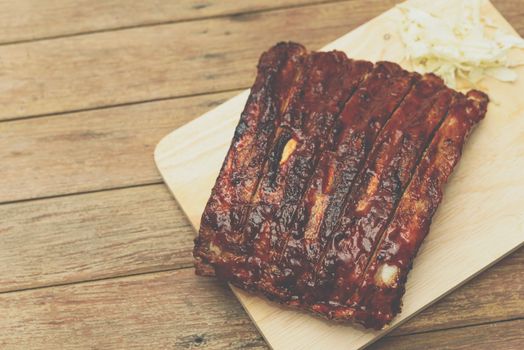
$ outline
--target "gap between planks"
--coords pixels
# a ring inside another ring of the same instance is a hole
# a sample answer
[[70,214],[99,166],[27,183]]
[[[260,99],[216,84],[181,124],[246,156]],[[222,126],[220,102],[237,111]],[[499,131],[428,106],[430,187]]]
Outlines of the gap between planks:
[[419,331],[413,331],[399,334],[392,332],[386,335],[385,338],[402,337],[416,335],[420,335],[450,330],[455,330],[468,328],[481,326],[500,323],[510,322],[514,321],[523,320],[524,317],[511,317],[511,318],[495,320],[490,321],[478,322],[474,322],[462,325],[458,325],[449,327],[445,327],[432,329]]
[[82,195],[99,193],[112,191],[129,189],[145,187],[164,184],[161,180],[160,181],[146,182],[138,184],[122,186],[117,186],[92,190],[67,193],[54,195],[44,196],[7,201],[0,202],[0,206],[4,205],[19,204],[17,203],[35,202],[45,200],[63,198]]
[[[67,333],[67,329],[58,330],[52,326],[61,319],[70,319],[69,315],[86,313],[87,320],[91,320],[85,324],[81,322],[82,327],[89,329],[90,333],[104,332],[94,321],[102,317],[86,309],[96,309],[105,303],[111,303],[115,302],[120,305],[114,305],[119,309],[130,309],[124,306],[129,304],[131,309],[136,309],[136,305],[144,305],[147,310],[154,309],[159,305],[167,304],[166,314],[170,314],[180,308],[191,292],[183,293],[177,305],[178,293],[168,293],[173,290],[174,286],[181,283],[181,290],[186,290],[183,286],[191,286],[201,291],[207,291],[209,287],[213,287],[209,297],[204,293],[199,294],[200,301],[214,309],[213,314],[217,315],[211,319],[211,325],[215,324],[219,335],[224,332],[220,327],[221,314],[225,312],[231,313],[233,309],[241,324],[248,324],[247,317],[240,308],[240,306],[226,287],[220,288],[220,283],[211,279],[197,278],[193,274],[192,268],[182,271],[160,272],[95,281],[86,286],[82,283],[60,286],[56,286],[55,292],[48,292],[41,288],[25,291],[20,293],[0,294],[0,302],[4,301],[8,305],[14,302],[13,310],[17,310],[13,318],[18,319],[4,322],[13,326],[25,319],[17,316],[20,311],[30,320],[34,318],[34,313],[39,313],[50,308],[51,310],[64,309],[59,314],[58,319],[53,320],[54,315],[48,314],[36,325],[30,322],[26,331],[33,332],[37,329],[49,329],[41,334],[58,331]],[[478,329],[483,326],[500,327],[505,323],[510,325],[523,318],[519,317],[505,320],[496,320],[492,322],[475,322],[455,327],[436,328],[420,332],[408,333],[396,336],[391,335],[382,340],[382,345],[391,341],[409,341],[412,336],[435,337],[435,333],[441,334],[447,331],[460,332],[465,329],[470,330]],[[19,310],[16,304],[32,305],[22,301],[27,299],[34,301],[32,307],[25,310]],[[130,323],[131,328],[137,326],[133,320],[138,314],[134,315],[135,310],[125,317]],[[161,326],[171,327],[173,321],[170,317],[169,320],[163,320]],[[155,312],[140,310],[139,315],[154,315]],[[144,285],[148,293],[136,295],[139,291],[143,291]],[[182,276],[175,285],[176,276]],[[71,326],[77,322],[71,318]],[[115,316],[114,321],[118,321],[119,316]],[[201,317],[196,311],[197,318]],[[223,297],[216,298],[217,294]],[[154,295],[151,300],[150,293]],[[62,332],[57,335],[64,336]],[[215,302],[222,299],[221,303]],[[206,306],[205,311],[210,311]],[[133,300],[132,305],[128,301]]]
[[522,318],[506,320],[446,329],[396,336],[388,335],[369,346],[368,350],[389,349],[404,349],[408,350],[431,349],[475,349],[479,350],[504,349],[521,349],[521,345],[524,340],[521,330],[523,325]]
[[[0,188],[0,203],[14,203],[33,199],[58,197],[64,195],[85,193],[146,184],[157,184],[163,182],[153,159],[154,146],[168,133],[230,98],[240,91],[234,90],[229,92],[138,104],[115,108],[107,108],[76,113],[0,123],[0,157],[5,161],[0,173],[4,181],[4,186]],[[54,174],[53,178],[44,174]]]
[[214,91],[208,91],[200,93],[195,93],[184,95],[178,95],[142,100],[133,101],[117,104],[102,105],[100,106],[69,110],[65,111],[30,115],[10,118],[0,119],[0,123],[12,122],[35,119],[49,117],[59,116],[73,114],[110,109],[116,108],[129,107],[150,103],[175,100],[180,99],[205,96],[233,92],[240,93],[244,90],[250,88],[250,86],[239,86],[241,87]]
[[123,279],[134,277],[145,276],[164,273],[187,269],[194,269],[192,261],[191,263],[183,264],[179,266],[171,268],[163,269],[158,269],[149,271],[133,273],[122,274],[110,276],[68,282],[60,283],[62,282],[57,282],[45,285],[41,285],[33,287],[22,288],[4,291],[0,291],[0,296],[3,295],[28,292],[39,290],[43,290],[58,287],[65,287],[75,285],[80,285],[113,280],[117,281]]

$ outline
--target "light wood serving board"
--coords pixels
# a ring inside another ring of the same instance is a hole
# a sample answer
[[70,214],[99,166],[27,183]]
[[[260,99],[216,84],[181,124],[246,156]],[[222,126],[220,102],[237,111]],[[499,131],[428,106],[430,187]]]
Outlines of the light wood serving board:
[[[444,199],[434,219],[431,230],[420,251],[409,276],[402,312],[387,329],[380,331],[367,331],[359,326],[336,324],[302,312],[285,308],[234,288],[234,292],[268,343],[275,349],[357,349],[366,346],[516,249],[524,244],[524,97],[524,66],[517,69],[519,76],[517,83],[504,83],[487,79],[481,81],[481,87],[491,98],[487,117],[474,132],[467,144],[462,158],[445,190]],[[166,136],[156,148],[155,159],[162,176],[197,231],[201,215],[229,146],[235,127],[250,91],[244,92]],[[327,50],[337,49],[346,52],[349,57],[374,61],[385,60],[397,62],[409,69],[409,65],[403,62],[404,50],[397,33],[400,14],[399,9],[391,9],[323,48]],[[517,34],[492,5],[487,1],[482,12],[509,33]],[[453,0],[417,0],[417,6],[431,10],[439,6],[447,7]],[[511,53],[513,59],[524,61],[524,50],[516,50]]]

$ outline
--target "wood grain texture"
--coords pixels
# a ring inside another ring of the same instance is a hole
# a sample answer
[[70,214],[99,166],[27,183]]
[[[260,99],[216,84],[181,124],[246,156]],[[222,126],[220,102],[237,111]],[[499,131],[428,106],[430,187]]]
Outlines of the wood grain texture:
[[11,1],[4,0],[0,2],[0,31],[2,35],[0,43],[31,40],[89,32],[115,29],[125,27],[150,25],[167,22],[194,20],[202,18],[235,14],[316,3],[329,2],[325,0],[291,0],[281,1],[273,0],[229,1],[207,0],[186,0],[168,1],[158,0],[140,1],[108,0],[97,2],[86,0],[62,0],[46,1],[24,0]]
[[[3,252],[0,256],[0,292],[87,281],[97,279],[193,266],[192,252],[194,232],[184,215],[162,184],[142,187],[11,204],[0,206],[0,244]],[[394,334],[403,334],[506,319],[524,316],[524,288],[517,286],[511,289],[506,287],[524,279],[524,248],[515,253],[398,329]],[[176,294],[185,292],[177,289]],[[207,280],[197,276],[193,278]]]
[[524,248],[522,248],[505,259],[425,310],[393,331],[390,335],[398,335],[422,332],[492,322],[524,317],[524,284],[518,281],[524,281]]
[[[3,109],[0,114],[1,202],[128,186],[160,181],[151,159],[151,148],[162,135],[183,124],[237,92],[204,95],[208,92],[241,88],[251,85],[258,54],[279,39],[295,39],[315,49],[393,5],[396,1],[347,1],[343,3],[239,15],[232,14],[292,6],[324,0],[255,1],[169,1],[127,2],[112,0],[95,3],[82,0],[0,1],[0,44],[133,26],[152,26],[148,27],[0,47],[0,89]],[[0,205],[0,349],[199,348],[215,349],[268,348],[229,290],[212,280],[195,277],[191,268],[167,272],[151,272],[190,267],[193,232],[180,209],[161,184],[151,186]],[[511,349],[522,342],[522,323],[502,322],[489,326],[443,329],[523,317],[523,297],[524,248],[515,253],[394,331],[396,337],[384,339],[376,348],[427,349]],[[200,96],[12,122],[1,120],[193,94]],[[524,35],[524,8],[521,0],[492,0],[520,34]],[[70,283],[71,285],[13,292],[8,291]],[[147,275],[109,279],[113,277],[142,273]],[[153,26],[157,22],[192,21]],[[224,18],[196,20],[216,16]]]
[[364,2],[342,2],[197,21],[138,28],[13,45],[0,46],[0,56],[2,60],[2,79],[0,83],[0,103],[3,107],[0,113],[0,120],[27,116],[47,114],[170,97],[228,90],[249,86],[254,78],[256,62],[260,53],[279,40],[293,40],[301,42],[312,48],[317,48],[392,6],[396,0],[373,0]]
[[[293,40],[301,42],[310,48],[315,49],[352,29],[399,2],[398,0],[372,0],[368,1],[349,1],[219,18],[138,28],[15,45],[1,46],[2,74],[0,101],[3,107],[0,113],[0,120],[36,115],[41,115],[191,94],[221,91],[246,87],[252,83],[255,63],[260,53],[279,40]],[[521,23],[524,16],[517,0],[500,3],[511,20]],[[524,25],[516,27],[523,33]],[[81,21],[69,22],[76,25]]]
[[522,36],[524,36],[524,8],[521,0],[490,0],[495,6],[508,21],[517,32]]
[[2,315],[0,326],[0,346],[3,350],[20,349],[189,349],[199,347],[211,349],[230,349],[265,348],[264,342],[227,287],[209,279],[195,278],[192,268],[176,271],[49,288],[15,293],[0,294],[0,308]]
[[[357,349],[375,340],[492,264],[524,243],[524,217],[521,209],[524,205],[524,189],[520,173],[523,166],[524,145],[521,141],[524,128],[523,107],[519,97],[524,85],[522,67],[516,70],[520,78],[511,85],[488,79],[482,81],[482,87],[492,99],[487,116],[475,132],[466,146],[463,158],[446,189],[446,194],[434,221],[431,232],[421,249],[407,283],[403,310],[388,329],[376,332],[346,325],[330,323],[296,311],[283,308],[264,299],[233,288],[235,293],[268,342],[276,349],[303,348],[312,344],[320,348],[348,348]],[[199,227],[200,216],[228,148],[231,137],[248,94],[246,91],[164,138],[155,151],[156,160],[164,179],[195,228]],[[409,69],[409,64],[403,61],[403,46],[394,28],[400,21],[400,11],[392,10],[378,17],[326,46],[325,50],[338,49],[355,58],[398,62]],[[511,32],[512,28],[488,2],[481,10],[505,30]],[[435,7],[437,11],[445,11],[446,2],[435,3],[428,0],[422,6]],[[521,58],[523,53],[517,49],[511,53]],[[499,238],[493,233],[504,232],[504,239]]]
[[155,166],[152,155],[154,147],[165,134],[189,121],[200,114],[233,96],[236,92],[229,92],[119,107],[41,118],[23,120],[0,123],[0,158],[2,162],[0,169],[0,176],[3,180],[0,190],[0,202],[59,195],[149,183],[161,183],[161,178]]
[[[186,349],[190,348],[223,349],[268,348],[241,307],[227,287],[213,279],[200,278],[194,275],[193,268],[166,272],[13,293],[0,294],[0,307],[4,316],[0,322],[0,344],[3,349],[41,349],[58,348],[77,349],[94,348],[98,349],[163,348]],[[421,328],[416,331],[433,332],[414,335],[388,338],[379,343],[376,349],[439,349],[472,348],[476,345],[487,341],[496,349],[502,349],[509,344],[515,344],[518,335],[522,336],[512,322],[496,323],[495,328],[485,326],[462,328],[457,330],[435,331],[440,328]]]
[[[87,0],[62,0],[48,1],[22,0],[14,1],[0,0],[0,31],[2,35],[0,43],[6,43],[24,41],[102,31],[135,26],[153,25],[168,22],[195,20],[217,16],[222,16],[270,10],[286,7],[303,6],[327,2],[334,2],[339,0],[288,0],[284,1],[268,0],[234,1],[204,0],[198,1],[191,0],[167,1],[159,0],[136,2],[121,0],[112,0],[95,3]],[[519,0],[497,0],[493,2],[521,34],[524,29],[522,21],[524,11]],[[361,0],[351,0],[357,5]]]
[[192,266],[191,250],[193,234],[188,222],[163,185],[149,186],[12,204],[0,206],[0,292],[51,285]]
[[[164,134],[190,120],[195,116],[236,93],[232,92],[223,94],[198,96],[193,99],[178,99],[171,101],[121,107],[91,112],[77,113],[39,120],[29,120],[12,124],[0,124],[0,132],[3,136],[0,140],[0,157],[5,161],[0,173],[7,185],[0,187],[0,201],[7,201],[70,193],[154,182],[159,181],[158,172],[153,168],[150,154],[152,146]],[[52,177],[47,176],[46,172],[57,174]],[[70,117],[75,117],[75,123],[71,123]],[[63,161],[67,159],[73,159],[76,161]],[[89,172],[84,171],[89,165]]]
[[524,319],[469,327],[406,336],[385,338],[370,346],[368,350],[381,350],[392,349],[415,350],[425,349],[426,350],[466,350],[470,349],[481,350],[520,350],[524,341],[524,333],[522,330],[524,326]]

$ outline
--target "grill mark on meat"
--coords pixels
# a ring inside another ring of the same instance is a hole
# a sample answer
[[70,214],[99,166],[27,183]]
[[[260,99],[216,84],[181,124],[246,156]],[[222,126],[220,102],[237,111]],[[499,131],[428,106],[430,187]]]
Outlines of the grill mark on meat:
[[277,259],[279,248],[286,239],[288,228],[298,204],[302,199],[304,191],[318,162],[318,155],[332,142],[331,131],[343,105],[354,92],[364,73],[370,68],[371,64],[348,60],[344,53],[319,53],[311,55],[311,67],[308,71],[309,79],[306,83],[301,102],[296,111],[296,115],[291,117],[293,124],[289,134],[284,141],[285,145],[275,153],[280,156],[292,140],[295,144],[294,152],[286,157],[285,162],[282,162],[282,157],[275,156],[273,161],[278,184],[269,176],[262,181],[257,202],[261,203],[254,214],[255,223],[247,225],[246,230],[253,243],[249,264],[252,270],[263,271],[257,286],[269,295],[277,295],[283,297],[274,287],[274,280],[278,279],[278,275],[271,270],[265,268],[268,262]]
[[[294,80],[287,79],[287,84],[291,90],[281,89],[283,92],[288,94],[285,99],[280,105],[280,123],[274,132],[273,140],[266,152],[267,155],[262,164],[260,174],[256,181],[255,189],[251,196],[249,203],[242,208],[242,216],[237,227],[238,232],[241,236],[237,246],[238,248],[235,253],[226,252],[221,254],[224,258],[221,264],[215,266],[215,271],[217,276],[225,280],[229,280],[234,284],[246,289],[253,289],[253,282],[259,279],[259,272],[248,265],[248,251],[252,248],[251,241],[246,239],[246,231],[247,221],[250,215],[255,215],[257,221],[262,221],[263,214],[268,215],[270,206],[263,205],[256,208],[258,202],[257,198],[257,194],[261,187],[263,177],[267,175],[274,188],[278,169],[277,164],[279,161],[283,144],[282,141],[291,138],[291,127],[296,127],[296,120],[292,118],[294,108],[299,105],[298,101],[302,99],[302,93],[306,85],[307,78],[306,65],[308,58],[301,55],[297,63],[294,59],[288,61],[294,63],[295,68]],[[252,136],[258,138],[258,133]],[[285,81],[286,74],[284,72],[283,76]],[[287,71],[292,71],[290,67]]]
[[[244,253],[228,265],[217,267],[217,274],[244,288],[253,288],[253,284],[260,279],[260,266],[254,266],[252,257],[248,262],[249,253],[253,248],[255,236],[263,236],[268,229],[267,224],[271,222],[274,213],[274,209],[279,204],[275,199],[277,194],[275,193],[279,188],[279,182],[285,180],[285,176],[278,176],[282,169],[279,165],[282,159],[282,154],[287,144],[295,133],[300,131],[301,124],[296,116],[300,107],[300,102],[303,98],[303,94],[309,80],[308,74],[311,69],[311,57],[306,57],[298,83],[298,93],[286,103],[286,112],[281,116],[282,120],[276,132],[275,140],[270,148],[265,162],[255,191],[252,196],[249,208],[246,212],[241,228],[243,243]],[[289,163],[285,168],[289,168]]]
[[[320,251],[318,247],[323,245],[323,236],[319,235],[322,222],[326,214],[335,211],[342,198],[348,191],[374,139],[384,124],[406,95],[414,82],[419,76],[402,70],[398,65],[387,62],[379,62],[346,104],[339,118],[335,141],[330,149],[325,151],[322,155],[292,224],[290,237],[276,266],[271,266],[286,276],[281,287],[294,287],[291,294],[297,298],[302,295],[308,280],[307,276]],[[334,210],[328,211],[328,206]]]
[[[442,112],[440,121],[437,123],[437,127],[430,132],[430,135],[415,161],[409,166],[410,169],[408,179],[406,184],[401,191],[401,194],[396,201],[396,203],[393,207],[395,211],[398,204],[413,176],[417,165],[420,161],[425,151],[430,144],[436,132],[447,116],[449,111],[449,107],[455,99],[456,95],[454,91],[448,89],[443,91],[443,95],[447,95],[449,92],[449,97],[442,101],[444,108],[438,107],[437,111],[439,110]],[[383,227],[376,240],[371,254],[366,255],[368,259],[365,265],[362,263],[364,273],[360,273],[360,269],[352,272],[353,276],[357,279],[356,285],[360,284],[361,277],[367,270],[371,260],[370,255],[372,256],[376,250],[379,243],[382,239],[385,230]],[[405,170],[409,167],[402,162],[407,158],[402,157],[401,160],[400,170]],[[390,214],[384,227],[387,227],[392,219],[392,215]]]
[[[401,163],[399,167],[400,170],[405,170],[409,167],[411,170],[406,184],[402,190],[402,193],[396,201],[396,203],[393,207],[393,214],[394,214],[402,197],[412,181],[416,168],[432,141],[437,131],[448,115],[451,106],[457,98],[457,94],[451,90],[445,90],[443,94],[449,93],[449,99],[442,103],[446,105],[442,118],[438,123],[436,128],[434,128],[417,158],[410,166]],[[359,268],[358,270],[358,274],[353,271],[352,274],[357,281],[352,283],[357,289],[371,262],[371,257],[374,255],[384,236],[384,232],[394,216],[390,214],[375,241],[376,242],[371,253],[366,255],[368,258],[366,264],[360,264],[365,267],[363,269]],[[351,297],[350,299],[345,301],[346,304],[353,304]],[[355,289],[351,289],[347,294],[351,295]]]
[[[431,133],[431,135],[422,150],[423,151],[410,168],[414,170],[410,174],[407,184],[402,191],[402,193],[397,201],[397,203],[393,208],[393,215],[389,216],[378,237],[371,253],[372,254],[367,254],[368,260],[362,272],[358,271],[357,272],[353,271],[352,274],[354,275],[358,274],[357,280],[354,284],[355,288],[359,286],[370,265],[372,260],[384,238],[385,232],[398,208],[400,201],[411,184],[416,173],[418,165],[422,160],[431,144],[437,132],[448,117],[452,106],[460,97],[460,95],[451,90],[445,90],[444,93],[449,93],[450,97],[446,102],[442,102],[446,105],[446,110],[444,113],[442,118],[435,129]],[[356,292],[354,290],[349,300],[345,300],[345,304],[355,305],[353,298]],[[405,170],[407,166],[400,165],[399,168]]]
[[210,273],[210,269],[205,265],[216,253],[209,249],[213,246],[218,247],[217,239],[233,241],[229,246],[235,250],[240,249],[233,243],[239,239],[234,233],[236,228],[240,225],[247,205],[251,200],[252,195],[258,185],[259,172],[260,168],[256,164],[264,161],[263,157],[267,154],[266,149],[274,135],[274,131],[281,119],[275,109],[286,109],[288,101],[294,90],[288,96],[285,89],[290,85],[287,81],[293,80],[293,69],[286,70],[286,62],[288,67],[301,67],[300,60],[306,53],[305,48],[299,44],[287,43],[281,43],[264,53],[259,61],[257,77],[235,132],[230,148],[202,217],[199,235],[195,241],[194,254],[197,260],[197,266]]
[[476,92],[470,92],[467,97],[463,95],[457,97],[449,113],[432,140],[418,166],[415,173],[398,206],[393,217],[373,255],[368,268],[363,275],[362,281],[352,299],[352,303],[367,311],[360,314],[361,321],[365,326],[379,329],[391,321],[401,308],[401,299],[405,291],[405,284],[414,259],[423,240],[429,232],[431,220],[442,199],[443,188],[459,159],[466,140],[473,128],[485,115],[488,99],[486,95]]
[[451,90],[445,89],[442,81],[435,76],[427,75],[417,83],[401,106],[389,120],[379,135],[359,176],[359,180],[347,197],[345,207],[329,242],[324,248],[324,253],[317,264],[313,292],[318,299],[318,293],[329,296],[327,302],[344,304],[346,298],[351,294],[355,281],[367,264],[367,258],[377,242],[412,174],[415,166],[433,133],[445,116],[452,94]]
[[[325,103],[320,105],[321,100],[315,102],[315,96],[319,94],[318,88],[327,88],[318,85],[322,82],[322,77],[316,77],[323,65],[322,59],[333,58],[340,60],[346,63],[352,62],[342,53],[320,53],[310,55],[307,60],[301,92],[295,104],[291,103],[290,107],[283,117],[283,120],[277,131],[276,141],[265,165],[257,191],[250,206],[250,212],[244,230],[247,237],[246,244],[243,248],[252,251],[255,245],[255,253],[267,251],[267,237],[270,224],[274,224],[275,210],[287,194],[283,185],[294,179],[300,179],[302,173],[308,173],[301,168],[298,174],[286,176],[287,171],[294,168],[294,160],[282,165],[282,152],[288,148],[289,141],[299,137],[303,140],[308,130],[306,118],[315,108],[322,113],[329,105]],[[234,283],[246,288],[251,288],[251,284],[258,279],[262,261],[251,253],[249,264],[246,260],[248,255],[234,256],[230,265],[216,266],[216,273],[225,279],[229,279]],[[326,95],[330,96],[344,94],[346,89],[339,89],[335,83],[335,90],[328,91]],[[329,128],[318,128],[319,123],[318,122],[309,122],[309,130],[329,130]],[[314,103],[309,103],[310,110],[304,110],[304,101],[312,98]],[[310,140],[320,139],[318,136],[311,135]],[[353,81],[343,83],[354,85]],[[337,79],[325,79],[326,82]],[[264,257],[263,252],[257,255]],[[276,215],[281,218],[285,215]],[[366,66],[371,64],[365,62]]]

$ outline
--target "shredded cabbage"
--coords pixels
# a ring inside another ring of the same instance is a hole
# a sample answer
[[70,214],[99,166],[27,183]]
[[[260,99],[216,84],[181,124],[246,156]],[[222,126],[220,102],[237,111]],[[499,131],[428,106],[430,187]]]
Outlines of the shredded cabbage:
[[456,87],[456,78],[460,77],[465,79],[474,85],[487,75],[502,81],[511,82],[517,80],[517,73],[510,68],[516,66],[508,61],[508,53],[511,48],[524,48],[524,39],[504,33],[493,25],[492,21],[481,16],[481,10],[482,0],[462,0],[453,2],[453,8],[437,13],[429,13],[413,6],[402,4],[397,6],[403,14],[400,31],[400,37],[406,47],[406,59],[412,64],[414,69],[422,73],[432,72],[442,77],[449,86]]

